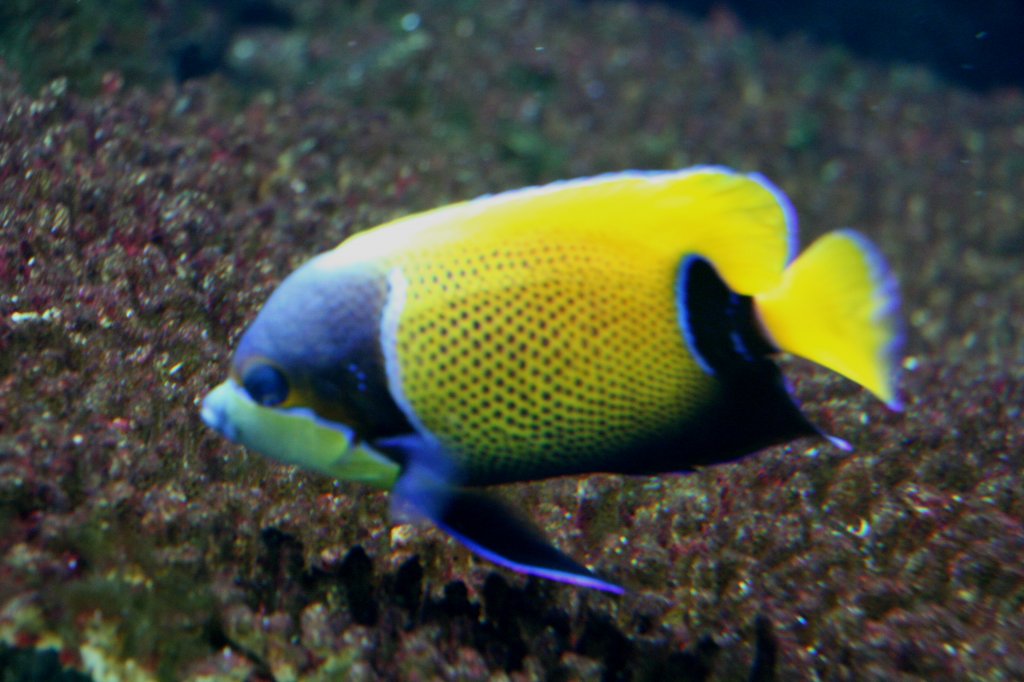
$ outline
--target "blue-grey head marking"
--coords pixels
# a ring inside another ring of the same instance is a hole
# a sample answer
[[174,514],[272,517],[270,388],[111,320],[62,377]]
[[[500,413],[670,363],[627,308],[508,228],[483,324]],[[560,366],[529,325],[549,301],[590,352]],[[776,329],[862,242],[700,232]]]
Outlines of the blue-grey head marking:
[[365,439],[408,432],[410,426],[389,393],[380,337],[381,317],[387,293],[385,274],[374,264],[360,261],[339,263],[332,251],[316,257],[287,277],[273,293],[241,339],[234,360],[235,375],[247,385],[247,372],[264,362],[280,370],[287,380],[315,399],[312,409],[335,409],[351,418],[353,428]]

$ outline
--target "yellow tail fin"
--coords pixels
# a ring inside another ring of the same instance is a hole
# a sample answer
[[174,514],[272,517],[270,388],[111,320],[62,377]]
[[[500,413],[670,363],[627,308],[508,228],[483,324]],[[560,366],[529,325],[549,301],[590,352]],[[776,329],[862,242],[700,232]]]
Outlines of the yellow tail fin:
[[898,296],[894,278],[874,246],[855,231],[841,230],[829,234],[816,241],[786,269],[781,286],[755,296],[756,309],[768,338],[780,349],[811,360],[849,378],[865,387],[894,409],[901,409],[896,387],[896,365],[901,336],[897,322]]

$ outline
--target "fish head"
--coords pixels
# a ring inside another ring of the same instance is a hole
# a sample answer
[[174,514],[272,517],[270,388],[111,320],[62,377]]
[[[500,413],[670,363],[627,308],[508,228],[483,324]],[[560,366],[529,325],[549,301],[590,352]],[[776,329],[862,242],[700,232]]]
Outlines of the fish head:
[[365,432],[375,426],[362,415],[374,413],[376,354],[368,350],[376,340],[376,326],[366,322],[373,317],[373,299],[367,296],[365,273],[327,268],[325,254],[310,261],[282,282],[243,334],[232,360],[229,377],[203,399],[200,414],[205,423],[226,438],[282,463],[292,464],[349,480],[359,480],[389,487],[397,475],[397,465],[364,443]]

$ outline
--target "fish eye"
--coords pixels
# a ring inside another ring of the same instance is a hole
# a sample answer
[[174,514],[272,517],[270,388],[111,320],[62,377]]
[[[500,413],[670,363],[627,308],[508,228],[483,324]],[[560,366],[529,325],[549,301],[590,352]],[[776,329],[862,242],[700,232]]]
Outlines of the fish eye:
[[258,364],[247,371],[243,380],[243,386],[254,402],[262,406],[269,407],[278,405],[285,401],[289,392],[289,384],[283,373],[275,367],[265,364]]

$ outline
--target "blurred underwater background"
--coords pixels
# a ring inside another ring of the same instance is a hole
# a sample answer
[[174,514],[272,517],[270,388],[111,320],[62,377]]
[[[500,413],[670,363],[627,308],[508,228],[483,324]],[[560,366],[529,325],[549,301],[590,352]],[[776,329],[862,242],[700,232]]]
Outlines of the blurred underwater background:
[[[3,1],[0,14],[0,680],[991,680],[1024,678],[1024,148],[1024,9],[1016,2],[711,2],[197,0]],[[676,168],[716,163],[766,175],[789,195],[799,213],[802,244],[836,227],[853,226],[877,243],[899,277],[907,332],[902,413],[893,413],[849,382],[806,362],[782,361],[811,420],[854,444],[853,453],[803,440],[690,475],[637,478],[598,475],[511,486],[501,492],[531,514],[560,547],[629,590],[622,598],[519,576],[479,560],[434,529],[390,522],[387,496],[266,461],[217,437],[198,420],[197,400],[222,379],[238,335],[284,275],[354,232],[411,212],[504,189],[628,168]]]

